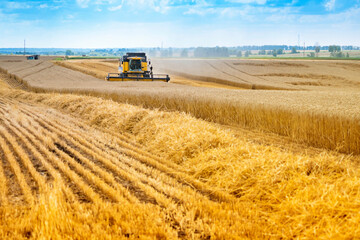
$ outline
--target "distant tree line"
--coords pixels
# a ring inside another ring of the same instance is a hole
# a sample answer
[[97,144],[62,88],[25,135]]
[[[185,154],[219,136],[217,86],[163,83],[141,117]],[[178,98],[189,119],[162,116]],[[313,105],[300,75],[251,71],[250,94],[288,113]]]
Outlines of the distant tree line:
[[343,58],[345,57],[350,58],[349,53],[346,53],[346,56],[342,51],[342,47],[338,45],[330,45],[329,48],[330,56],[332,57],[339,58]]
[[[264,50],[271,51],[275,49],[282,49],[286,51],[291,51],[294,49],[296,49],[296,51],[305,50],[314,50],[315,52],[316,48],[319,48],[320,50],[324,50],[328,51],[330,46],[316,46],[318,45],[310,46],[305,46],[291,45],[269,45],[255,46],[251,46],[247,45],[249,46],[244,46],[232,47],[229,49],[234,49],[237,51],[241,50],[242,51],[248,51],[246,50],[255,51]],[[360,50],[360,47],[354,46],[341,46],[342,50]]]
[[[337,45],[323,46],[305,46],[307,47],[292,45],[271,45],[253,46],[247,45],[249,46],[223,47],[202,47],[180,48],[162,48],[158,47],[152,48],[115,48],[93,49],[80,49],[72,48],[68,49],[60,48],[26,48],[26,54],[55,55],[66,55],[70,56],[75,55],[100,56],[121,56],[128,52],[146,52],[151,57],[227,57],[231,56],[246,57],[256,54],[261,55],[277,56],[282,54],[289,53],[295,54],[306,50],[309,57],[317,57],[321,51],[329,51],[332,57],[345,57],[349,56],[341,51],[360,50],[360,47],[356,46],[341,46]],[[16,54],[20,55],[24,54],[24,48],[0,48],[0,54]],[[309,51],[313,51],[313,53],[309,53]]]
[[194,56],[197,57],[229,57],[229,49],[226,47],[204,48],[206,47],[196,47],[194,51]]
[[243,51],[254,50],[256,51],[261,50],[265,50],[282,49],[289,50],[290,48],[290,46],[286,45],[264,45],[262,46],[242,46],[236,47],[238,51],[239,50]]

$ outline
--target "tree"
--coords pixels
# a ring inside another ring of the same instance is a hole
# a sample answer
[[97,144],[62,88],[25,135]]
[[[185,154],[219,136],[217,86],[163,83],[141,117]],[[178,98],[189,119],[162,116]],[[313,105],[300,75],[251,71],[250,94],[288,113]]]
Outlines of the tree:
[[315,57],[315,53],[314,52],[310,52],[307,56],[313,58]]
[[70,50],[66,50],[65,55],[67,56],[74,55],[74,53]]
[[350,58],[350,56],[348,52],[346,55],[347,58]]
[[272,53],[273,56],[276,57],[277,57],[277,50],[275,48]]
[[266,55],[266,51],[265,50],[261,50],[257,53],[260,55]]
[[247,50],[245,53],[245,57],[250,57],[248,56],[252,54],[250,50]]
[[188,57],[188,50],[187,49],[183,49],[181,53],[181,57],[186,57],[184,58]]
[[332,57],[341,58],[345,57],[345,55],[342,51],[341,53],[341,47],[337,45],[330,45],[329,48],[329,52],[331,53],[330,56]]
[[237,57],[242,57],[242,51],[238,51],[237,53]]
[[155,48],[151,48],[149,51],[149,56],[154,57],[156,57],[157,50]]
[[320,50],[320,46],[316,46],[315,49],[316,57],[318,57]]
[[329,52],[333,53],[337,52],[341,52],[341,47],[337,45],[330,45],[329,48]]
[[197,57],[227,57],[229,56],[229,52],[228,48],[224,47],[207,48],[201,47],[197,47],[194,52],[194,56]]
[[283,49],[277,49],[277,55],[279,55],[283,54]]
[[333,52],[331,53],[331,57],[340,58],[344,58],[345,56],[345,54],[344,53],[340,51],[341,52]]
[[165,57],[165,58],[169,56],[169,50],[165,49],[164,48],[161,52],[161,57]]
[[292,47],[291,53],[293,54],[298,53],[296,49],[296,47]]

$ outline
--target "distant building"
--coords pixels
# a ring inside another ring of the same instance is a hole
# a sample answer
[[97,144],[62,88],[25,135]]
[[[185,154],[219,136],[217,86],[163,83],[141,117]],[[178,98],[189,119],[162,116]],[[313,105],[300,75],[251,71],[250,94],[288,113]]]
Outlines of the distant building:
[[38,55],[29,55],[31,56],[27,56],[27,60],[38,60],[40,56]]

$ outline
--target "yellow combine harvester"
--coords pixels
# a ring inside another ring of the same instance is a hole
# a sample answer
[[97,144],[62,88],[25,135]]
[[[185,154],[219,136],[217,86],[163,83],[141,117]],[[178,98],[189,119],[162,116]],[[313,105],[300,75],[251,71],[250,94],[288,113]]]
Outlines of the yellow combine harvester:
[[[145,53],[128,53],[120,59],[119,68],[119,73],[109,73],[105,80],[110,81],[162,81],[166,82],[170,81],[169,75],[165,74],[153,74],[152,70],[151,61],[147,62],[147,57]],[[148,70],[148,66],[150,66],[150,71]]]

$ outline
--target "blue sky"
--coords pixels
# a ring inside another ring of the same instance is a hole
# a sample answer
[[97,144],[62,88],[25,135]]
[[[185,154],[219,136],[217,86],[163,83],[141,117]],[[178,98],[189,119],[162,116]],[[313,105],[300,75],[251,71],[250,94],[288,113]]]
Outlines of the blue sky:
[[166,47],[219,46],[282,44],[297,45],[299,34],[301,44],[312,45],[318,43],[322,45],[336,44],[360,46],[360,0],[237,0],[52,0],[48,1],[42,0],[17,1],[5,0],[0,0],[0,47],[22,47],[24,37],[29,47],[100,48],[139,47],[157,47],[162,45]]

